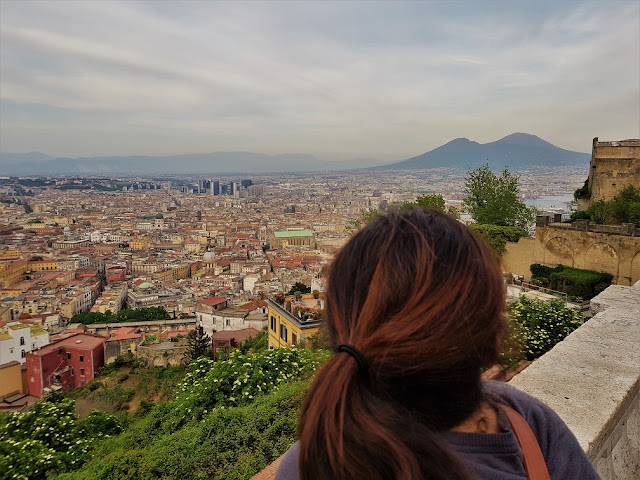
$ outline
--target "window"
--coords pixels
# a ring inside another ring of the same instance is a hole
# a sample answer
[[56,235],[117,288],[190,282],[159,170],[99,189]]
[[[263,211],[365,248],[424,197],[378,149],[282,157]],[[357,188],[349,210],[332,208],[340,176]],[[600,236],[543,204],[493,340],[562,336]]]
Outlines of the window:
[[79,356],[79,361],[82,362],[84,362],[84,356],[82,355]]
[[280,338],[284,340],[285,341],[287,341],[287,330],[286,326],[281,324],[280,327]]
[[67,359],[70,360],[71,360],[71,353],[67,353]]
[[297,345],[297,336],[296,334],[292,332],[291,339],[292,346],[293,345]]
[[270,317],[270,322],[271,330],[276,331],[276,318],[273,316]]
[[11,347],[10,350],[10,354],[13,354],[14,352],[14,347]]
[[25,358],[26,354],[24,349],[22,350],[21,351],[21,358]]
[[226,326],[230,326],[231,325],[231,321],[230,319],[226,319]]
[[25,345],[25,341],[24,337],[20,337],[20,343],[21,347],[23,345]]
[[80,369],[80,374],[81,376],[85,376],[85,369],[83,368]]

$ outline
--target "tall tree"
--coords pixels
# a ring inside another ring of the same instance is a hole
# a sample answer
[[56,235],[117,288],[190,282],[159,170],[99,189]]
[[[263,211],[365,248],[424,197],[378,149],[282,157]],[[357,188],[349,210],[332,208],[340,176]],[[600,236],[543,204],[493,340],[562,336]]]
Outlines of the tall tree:
[[533,220],[535,210],[526,206],[519,198],[519,192],[518,185],[519,177],[510,173],[506,168],[499,176],[490,170],[487,163],[483,166],[469,171],[465,180],[465,191],[466,197],[462,202],[476,223],[503,226],[525,225]]
[[347,223],[345,227],[345,231],[350,235],[356,233],[359,229],[363,227],[376,218],[380,215],[379,211],[376,209],[371,209],[365,212],[358,218]]
[[438,210],[449,214],[456,218],[460,217],[458,211],[454,206],[445,207],[445,201],[442,195],[438,194],[427,194],[418,196],[414,202],[409,202],[404,204],[404,208],[410,208],[414,206],[419,206],[425,208]]
[[204,331],[203,326],[197,325],[194,331],[189,331],[187,349],[185,353],[185,359],[189,362],[205,355],[210,346],[210,338]]

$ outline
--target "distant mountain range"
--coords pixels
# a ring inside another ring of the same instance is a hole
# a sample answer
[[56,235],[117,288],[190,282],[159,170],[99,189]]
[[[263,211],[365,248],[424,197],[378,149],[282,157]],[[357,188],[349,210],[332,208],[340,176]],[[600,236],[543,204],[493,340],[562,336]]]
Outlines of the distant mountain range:
[[562,149],[534,135],[523,133],[514,133],[496,141],[484,144],[477,143],[466,138],[457,138],[439,147],[415,157],[402,161],[377,167],[377,169],[424,169],[440,167],[454,167],[466,169],[475,168],[486,163],[493,169],[501,169],[508,167],[514,170],[535,166],[588,165],[591,158],[590,154]]
[[488,162],[491,168],[501,169],[507,166],[515,170],[530,166],[589,165],[590,154],[561,149],[533,135],[521,133],[515,133],[494,142],[482,144],[463,138],[459,138],[421,155],[402,161],[381,166],[379,160],[365,158],[339,162],[320,161],[311,154],[292,154],[270,155],[247,152],[218,152],[207,154],[191,154],[167,156],[127,156],[72,158],[55,158],[39,152],[23,153],[0,153],[0,175],[51,175],[74,174],[80,175],[177,174],[243,174],[261,172],[293,172],[368,168],[373,169],[424,169],[442,167],[466,169],[473,168]]

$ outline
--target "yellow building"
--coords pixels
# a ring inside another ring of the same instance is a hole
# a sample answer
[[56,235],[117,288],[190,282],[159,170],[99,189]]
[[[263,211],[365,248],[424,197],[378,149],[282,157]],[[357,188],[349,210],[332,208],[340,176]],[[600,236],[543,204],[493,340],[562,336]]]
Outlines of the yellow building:
[[135,239],[129,240],[129,247],[133,250],[145,250],[149,248],[150,242],[149,238],[147,237],[143,237],[137,236],[139,237],[135,237]]
[[12,393],[24,393],[25,391],[23,387],[22,375],[20,362],[16,361],[12,361],[0,365],[0,397],[3,397]]
[[269,336],[268,344],[270,349],[295,345],[299,345],[303,348],[310,348],[310,343],[309,336],[318,332],[321,324],[320,320],[309,319],[305,320],[293,315],[284,308],[275,302],[267,300],[269,315],[269,324],[268,328]]
[[12,249],[3,249],[1,250],[0,251],[0,256],[3,260],[10,259],[14,259],[16,260],[20,258],[22,254],[20,250]]
[[59,262],[57,260],[49,259],[51,260],[31,261],[28,262],[28,269],[33,272],[52,271],[57,271]]
[[154,280],[158,280],[164,282],[174,282],[180,279],[184,279],[189,277],[191,272],[189,264],[174,265],[156,272],[152,276]]
[[6,262],[0,263],[0,287],[6,287],[15,283],[22,281],[27,270],[27,261],[13,261],[11,262]]
[[44,212],[48,211],[48,206],[45,204],[34,204],[33,206],[32,204],[33,212],[35,214]]
[[90,245],[89,239],[79,239],[75,240],[67,239],[61,239],[53,242],[51,246],[55,249],[70,249],[81,248],[86,247]]
[[312,248],[315,248],[316,243],[314,235],[311,230],[290,230],[285,231],[275,231],[271,239],[271,248],[280,248],[290,246],[308,246]]

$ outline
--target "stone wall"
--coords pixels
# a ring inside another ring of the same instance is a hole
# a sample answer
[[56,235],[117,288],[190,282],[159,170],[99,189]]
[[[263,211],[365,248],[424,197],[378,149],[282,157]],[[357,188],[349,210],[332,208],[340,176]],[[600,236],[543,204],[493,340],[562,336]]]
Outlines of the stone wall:
[[592,192],[590,203],[603,199],[608,200],[618,195],[622,189],[629,185],[640,186],[640,140],[636,139],[608,142],[599,142],[597,137],[593,139],[592,158],[590,163],[589,184]]
[[591,301],[592,310],[596,315],[512,380],[511,384],[546,403],[562,418],[575,435],[590,461],[604,480],[628,480],[640,478],[640,347],[640,281],[633,286],[611,286]]
[[166,367],[170,365],[175,366],[185,363],[185,354],[187,350],[186,342],[182,341],[180,342],[165,342],[157,344],[141,345],[137,347],[135,354],[135,358],[145,359],[150,367],[158,366],[159,367]]
[[522,238],[516,243],[508,243],[502,258],[504,270],[518,275],[531,276],[530,265],[536,263],[551,266],[561,264],[572,267],[611,273],[614,277],[613,283],[629,286],[640,280],[640,232],[631,225],[618,227],[592,225],[587,221],[581,221],[571,224],[559,224],[537,225],[535,237]]
[[118,356],[130,353],[135,353],[137,344],[141,343],[143,339],[141,333],[140,338],[128,338],[117,340],[112,339],[105,342],[104,359],[104,363],[108,364],[114,361]]

